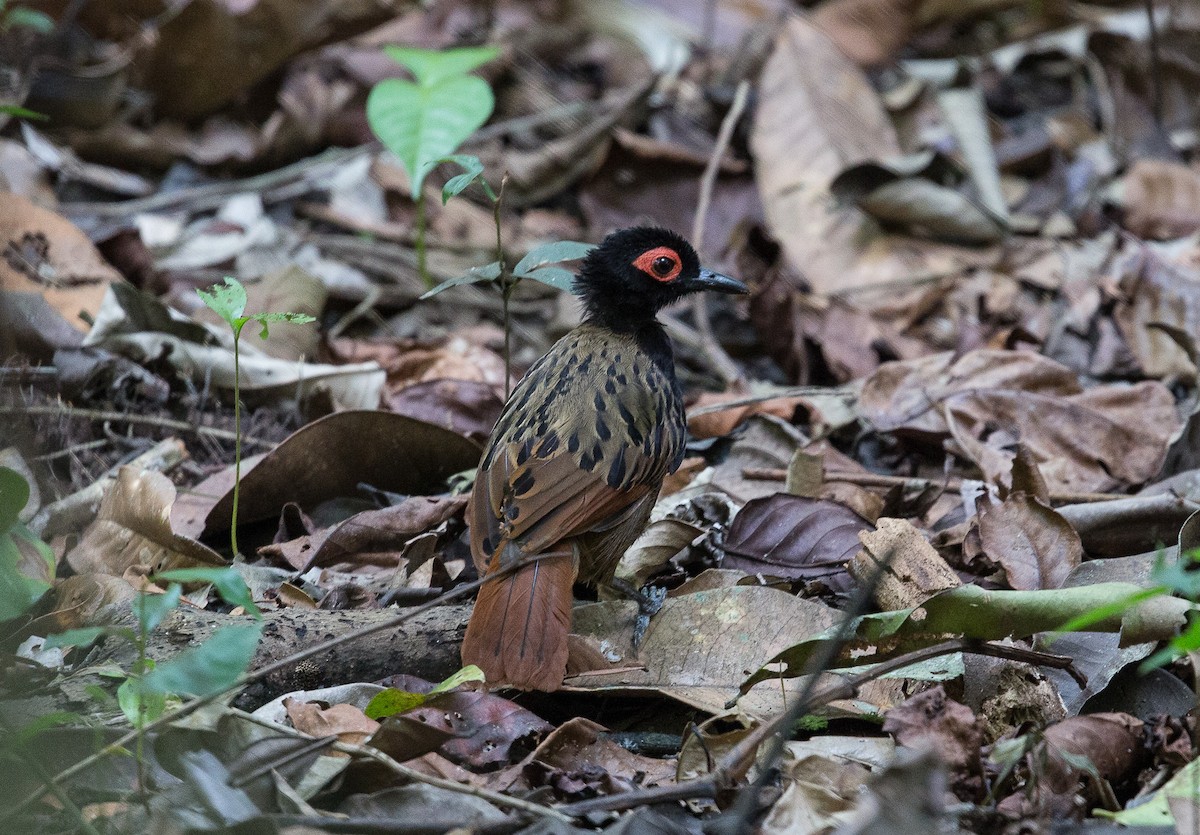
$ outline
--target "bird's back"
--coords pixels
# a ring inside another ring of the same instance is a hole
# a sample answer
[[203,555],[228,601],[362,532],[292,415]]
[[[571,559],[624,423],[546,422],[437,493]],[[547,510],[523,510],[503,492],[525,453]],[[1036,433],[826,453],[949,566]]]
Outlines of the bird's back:
[[[657,326],[633,334],[584,323],[561,339],[528,373],[513,393],[492,434],[480,468],[471,501],[472,551],[482,571],[500,549],[514,544],[522,554],[542,553],[566,540],[587,535],[581,542],[593,552],[610,540],[625,540],[624,529],[640,527],[645,515],[629,508],[651,504],[665,475],[677,467],[683,453],[685,429],[682,399],[674,376],[669,342]],[[579,567],[585,581],[604,581],[613,566],[593,563],[619,560],[620,554],[584,554]]]

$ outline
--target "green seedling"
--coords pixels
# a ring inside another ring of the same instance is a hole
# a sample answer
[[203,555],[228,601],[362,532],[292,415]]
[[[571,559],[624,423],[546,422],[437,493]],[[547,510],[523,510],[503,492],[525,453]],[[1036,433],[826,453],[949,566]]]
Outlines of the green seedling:
[[234,557],[238,557],[237,527],[240,481],[241,445],[240,374],[239,340],[243,327],[252,320],[261,326],[260,337],[265,340],[269,335],[269,322],[285,322],[297,324],[311,323],[317,321],[311,316],[292,312],[244,314],[247,298],[244,287],[234,278],[226,276],[224,285],[213,285],[208,291],[196,289],[201,300],[230,326],[233,335],[234,349],[235,464],[235,475],[231,529],[231,545]]
[[55,559],[52,550],[21,522],[19,515],[29,500],[30,488],[24,476],[9,467],[0,467],[0,622],[12,619],[24,613],[38,601],[50,588],[55,575]]
[[453,179],[457,186],[443,191],[443,202],[463,190],[483,168],[475,158],[475,173],[465,160],[474,159],[454,155],[459,146],[487,121],[494,108],[494,95],[487,82],[468,73],[498,56],[498,50],[491,47],[460,48],[441,51],[392,46],[384,51],[413,74],[413,80],[385,79],[374,86],[368,95],[366,111],[369,126],[385,147],[399,159],[410,177],[412,198],[416,207],[416,246],[419,272],[427,287],[433,287],[426,265],[426,217],[423,183],[430,172],[441,162],[454,162],[468,173]]

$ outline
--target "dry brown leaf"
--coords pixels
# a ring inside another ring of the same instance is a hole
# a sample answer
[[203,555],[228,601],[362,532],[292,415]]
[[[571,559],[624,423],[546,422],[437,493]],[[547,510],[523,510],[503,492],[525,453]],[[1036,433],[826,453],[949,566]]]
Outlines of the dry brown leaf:
[[23,197],[9,193],[0,193],[0,293],[30,293],[42,296],[73,327],[85,332],[89,326],[81,314],[94,319],[109,284],[122,279],[115,269],[105,262],[85,234],[63,217],[33,204]]
[[67,560],[77,574],[105,574],[120,577],[131,571],[143,575],[170,569],[200,567],[224,567],[227,563],[215,552],[195,540],[175,534],[170,527],[170,511],[176,495],[175,487],[164,474],[152,471],[138,472],[129,467],[122,467],[101,503],[96,519],[84,532],[78,545],[68,553]]
[[916,276],[957,272],[965,265],[978,262],[983,253],[881,233],[874,222],[854,208],[838,208],[831,199],[828,186],[845,167],[856,163],[899,156],[901,150],[894,130],[875,91],[860,70],[808,21],[795,15],[787,20],[761,76],[751,146],[756,162],[756,176],[771,234],[781,242],[788,262],[819,295],[862,286],[907,281]]
[[1063,517],[1047,505],[1025,492],[1014,491],[1000,504],[992,505],[986,494],[981,497],[978,530],[984,553],[994,562],[1002,566],[1012,588],[1026,590],[1059,588],[1083,558],[1083,550],[1079,535]]
[[[863,547],[848,564],[849,571],[859,583],[868,584],[878,577],[873,598],[883,610],[897,610],[917,607],[938,593],[962,585],[958,576],[919,531],[908,522],[901,519],[880,518],[874,531],[863,531],[858,535]],[[878,566],[885,566],[881,574]]]
[[827,35],[850,60],[863,67],[872,67],[890,63],[907,43],[913,32],[916,11],[921,5],[921,0],[829,0],[818,7],[812,17],[813,23]]
[[1200,170],[1170,161],[1138,158],[1124,177],[1124,227],[1139,237],[1162,240],[1183,237],[1200,229]]
[[1167,381],[1171,379],[1190,379],[1197,370],[1183,348],[1163,328],[1151,326],[1156,324],[1169,325],[1189,334],[1200,334],[1200,274],[1197,270],[1169,263],[1146,247],[1136,247],[1117,267],[1120,295],[1114,314],[1114,318],[1126,343],[1146,376]]
[[287,698],[283,702],[289,718],[296,729],[315,738],[337,736],[339,741],[350,744],[360,744],[378,730],[380,723],[367,717],[361,709],[349,704],[336,704],[324,709],[316,703]]

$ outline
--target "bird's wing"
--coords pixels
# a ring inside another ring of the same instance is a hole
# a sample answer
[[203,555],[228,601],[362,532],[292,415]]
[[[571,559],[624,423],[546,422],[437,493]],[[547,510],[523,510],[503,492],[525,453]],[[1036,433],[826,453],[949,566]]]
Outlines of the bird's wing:
[[651,491],[656,492],[664,476],[677,465],[683,442],[680,420],[674,383],[630,341],[624,342],[580,329],[562,340],[532,369],[515,392],[497,426],[477,478],[471,501],[472,552],[481,569],[492,562],[493,555],[511,553],[504,545],[514,542],[524,554],[543,553],[566,539],[605,527]]

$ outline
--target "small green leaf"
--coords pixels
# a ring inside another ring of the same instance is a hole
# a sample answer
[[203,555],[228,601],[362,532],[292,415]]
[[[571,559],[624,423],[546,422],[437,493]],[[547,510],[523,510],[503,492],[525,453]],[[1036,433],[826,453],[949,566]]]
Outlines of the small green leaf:
[[84,725],[88,724],[88,719],[82,715],[74,712],[64,711],[55,711],[35,718],[18,729],[12,741],[19,745],[30,741],[44,730],[69,724]]
[[492,47],[472,47],[441,50],[430,50],[412,47],[387,46],[383,49],[389,57],[412,72],[420,86],[432,86],[449,77],[464,75],[499,56],[499,49]]
[[582,259],[596,247],[591,244],[574,241],[556,241],[535,248],[519,261],[513,270],[514,276],[527,277],[536,268],[544,265]]
[[175,582],[186,583],[198,582],[211,583],[222,599],[231,606],[240,606],[257,617],[261,618],[260,610],[253,601],[250,591],[241,575],[232,567],[224,568],[195,568],[171,570],[158,573],[155,577]]
[[20,27],[29,29],[40,34],[48,34],[54,31],[55,25],[53,19],[48,15],[42,12],[21,7],[15,7],[4,16],[4,29]]
[[164,617],[178,605],[182,594],[181,587],[173,582],[164,593],[160,594],[141,593],[135,603],[134,608],[138,616],[140,625],[144,635],[152,632],[161,622]]
[[243,315],[247,302],[247,296],[243,285],[232,277],[225,277],[223,285],[219,284],[214,285],[207,291],[198,288],[196,291],[205,305],[215,312],[234,329],[238,329],[238,319]]
[[[148,690],[144,687],[142,678],[129,677],[118,687],[117,696],[118,705],[128,721],[133,727],[138,728],[157,719],[165,712],[170,694]],[[151,666],[154,663],[148,660]]]
[[462,168],[465,172],[448,180],[443,187],[442,194],[443,204],[447,203],[450,198],[459,194],[472,184],[483,172],[484,167],[478,156],[461,154],[446,157],[441,161],[455,163]]
[[280,313],[261,313],[253,314],[247,318],[261,324],[260,338],[267,339],[269,334],[268,327],[268,322],[284,322],[298,324],[306,324],[318,321],[313,317],[306,314],[284,312]]
[[374,695],[364,713],[370,718],[378,720],[421,706],[435,696],[453,689],[469,681],[484,681],[484,674],[476,665],[468,665],[437,685],[427,693],[416,693],[390,688]]
[[0,104],[0,113],[18,118],[30,119],[31,120],[45,121],[49,119],[48,115],[17,105],[11,104]]
[[574,274],[569,270],[559,267],[540,267],[529,272],[522,274],[521,278],[534,280],[568,293],[573,291]]
[[44,649],[50,649],[68,646],[87,646],[93,643],[102,636],[113,635],[125,638],[131,642],[135,641],[135,636],[131,629],[107,626],[89,627],[68,630],[60,633],[49,635],[45,640]]
[[29,610],[50,588],[54,573],[54,559],[52,551],[23,525],[15,524],[6,532],[0,532],[0,622],[13,619]]
[[372,697],[364,712],[367,717],[375,720],[379,720],[420,706],[426,702],[427,695],[400,690],[395,688],[388,688]]
[[494,95],[486,82],[478,77],[461,75],[442,79],[430,86],[421,86],[399,79],[385,79],[374,86],[367,98],[367,114],[370,127],[386,148],[400,160],[411,178],[411,199],[420,199],[425,178],[438,161],[450,155],[488,119],[494,109]]
[[257,646],[262,629],[261,625],[229,625],[217,630],[199,646],[185,650],[162,664],[144,678],[146,690],[154,692],[177,693],[203,696],[221,692],[233,685],[250,664]]
[[473,268],[463,275],[442,282],[422,295],[420,299],[427,299],[451,287],[495,281],[500,276],[500,267],[498,262],[493,262],[484,266]]
[[20,512],[24,509],[29,499],[30,489],[28,482],[20,473],[8,467],[0,466],[0,533],[7,532],[18,522]]

